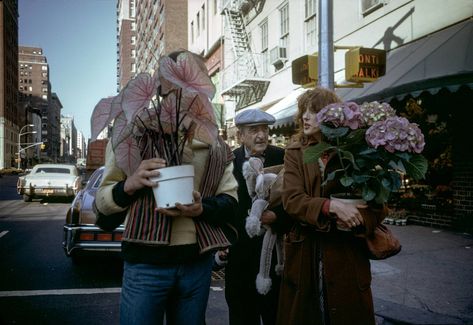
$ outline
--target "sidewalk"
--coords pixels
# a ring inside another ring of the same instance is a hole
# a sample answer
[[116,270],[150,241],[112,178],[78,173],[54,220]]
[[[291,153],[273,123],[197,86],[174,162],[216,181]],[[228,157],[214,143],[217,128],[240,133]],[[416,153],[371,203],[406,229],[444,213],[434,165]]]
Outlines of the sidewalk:
[[[451,231],[413,225],[403,226],[388,225],[401,242],[402,250],[398,255],[382,261],[371,261],[373,279],[372,286],[377,325],[398,325],[415,324],[444,325],[473,324],[473,236],[467,234],[457,233]],[[209,300],[209,307],[207,313],[207,325],[221,325],[228,324],[228,312],[224,297],[223,280],[214,279]]]
[[410,225],[406,226],[388,226],[400,240],[402,245],[402,250],[398,255],[383,261],[372,261],[372,272],[373,276],[372,287],[376,314],[386,320],[385,324],[428,324],[473,324],[473,236],[466,234],[420,226]]

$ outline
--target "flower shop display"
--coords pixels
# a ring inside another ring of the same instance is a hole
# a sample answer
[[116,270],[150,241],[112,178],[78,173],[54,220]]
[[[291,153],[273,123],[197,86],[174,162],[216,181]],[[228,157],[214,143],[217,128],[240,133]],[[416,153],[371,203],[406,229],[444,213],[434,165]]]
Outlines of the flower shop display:
[[304,160],[307,164],[319,161],[323,154],[336,152],[332,159],[336,159],[338,165],[337,169],[327,174],[323,186],[329,181],[336,180],[345,188],[345,193],[361,195],[366,202],[374,202],[382,205],[387,202],[391,193],[398,191],[401,185],[401,176],[419,180],[424,178],[427,171],[427,161],[421,154],[425,145],[423,134],[417,124],[409,122],[406,118],[397,116],[393,108],[386,103],[371,102],[360,105],[353,102],[345,102],[328,105],[317,114],[316,119],[323,136],[321,142],[307,149],[304,153]]

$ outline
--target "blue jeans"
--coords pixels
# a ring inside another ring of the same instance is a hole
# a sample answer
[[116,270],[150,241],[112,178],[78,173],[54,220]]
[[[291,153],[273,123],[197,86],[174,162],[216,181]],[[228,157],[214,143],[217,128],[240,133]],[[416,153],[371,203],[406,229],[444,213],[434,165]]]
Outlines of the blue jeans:
[[165,265],[135,264],[125,262],[120,307],[120,325],[163,324],[164,314],[168,325],[177,324],[201,325],[205,324],[205,315],[208,299],[211,280],[211,273],[213,262],[213,254],[207,254],[195,262],[183,264]]

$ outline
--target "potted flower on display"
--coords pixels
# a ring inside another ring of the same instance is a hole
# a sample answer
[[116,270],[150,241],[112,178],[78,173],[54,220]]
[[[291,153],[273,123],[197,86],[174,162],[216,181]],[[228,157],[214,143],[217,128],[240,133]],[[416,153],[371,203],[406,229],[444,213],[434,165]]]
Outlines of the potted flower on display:
[[336,159],[337,168],[326,175],[323,186],[329,181],[336,180],[342,185],[345,190],[344,196],[355,194],[362,197],[365,202],[383,204],[387,203],[391,193],[398,191],[401,185],[401,176],[419,180],[424,178],[427,171],[427,161],[421,154],[425,145],[424,137],[417,124],[409,122],[406,118],[397,116],[393,108],[386,103],[371,102],[360,105],[353,102],[329,104],[318,113],[316,118],[323,136],[322,141],[304,152],[304,162],[309,163],[318,162],[324,153],[335,153],[331,160]]
[[[218,128],[212,104],[210,99],[215,93],[215,88],[208,75],[206,67],[197,55],[187,51],[181,51],[159,58],[158,68],[153,76],[147,73],[140,73],[126,85],[117,96],[101,99],[92,113],[91,121],[92,141],[96,138],[101,131],[112,122],[111,142],[117,161],[117,165],[129,176],[136,170],[142,160],[154,157],[160,157],[166,160],[168,167],[160,170],[160,177],[164,179],[172,167],[179,166],[184,170],[176,171],[180,178],[185,174],[193,174],[193,166],[183,164],[188,144],[194,139],[210,145],[217,145]],[[193,183],[190,183],[190,190],[184,191],[170,191],[169,183],[154,189],[166,189],[166,193],[158,195],[163,198],[165,194],[187,192],[187,199],[168,199],[172,202],[191,203]],[[158,203],[158,207],[173,207],[168,205]]]

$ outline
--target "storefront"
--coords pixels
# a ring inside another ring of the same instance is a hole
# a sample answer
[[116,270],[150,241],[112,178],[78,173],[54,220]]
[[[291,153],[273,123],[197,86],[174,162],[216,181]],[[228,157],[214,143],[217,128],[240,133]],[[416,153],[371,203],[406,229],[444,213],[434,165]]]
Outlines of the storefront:
[[420,125],[426,138],[424,154],[429,161],[429,171],[423,186],[416,187],[400,200],[401,206],[406,207],[411,215],[409,222],[432,226],[451,227],[469,231],[473,231],[473,142],[471,136],[473,108],[473,21],[470,19],[398,48],[388,53],[386,75],[374,83],[368,84],[363,88],[337,90],[338,95],[344,100],[360,103],[367,101],[380,101],[389,102],[397,111]]

